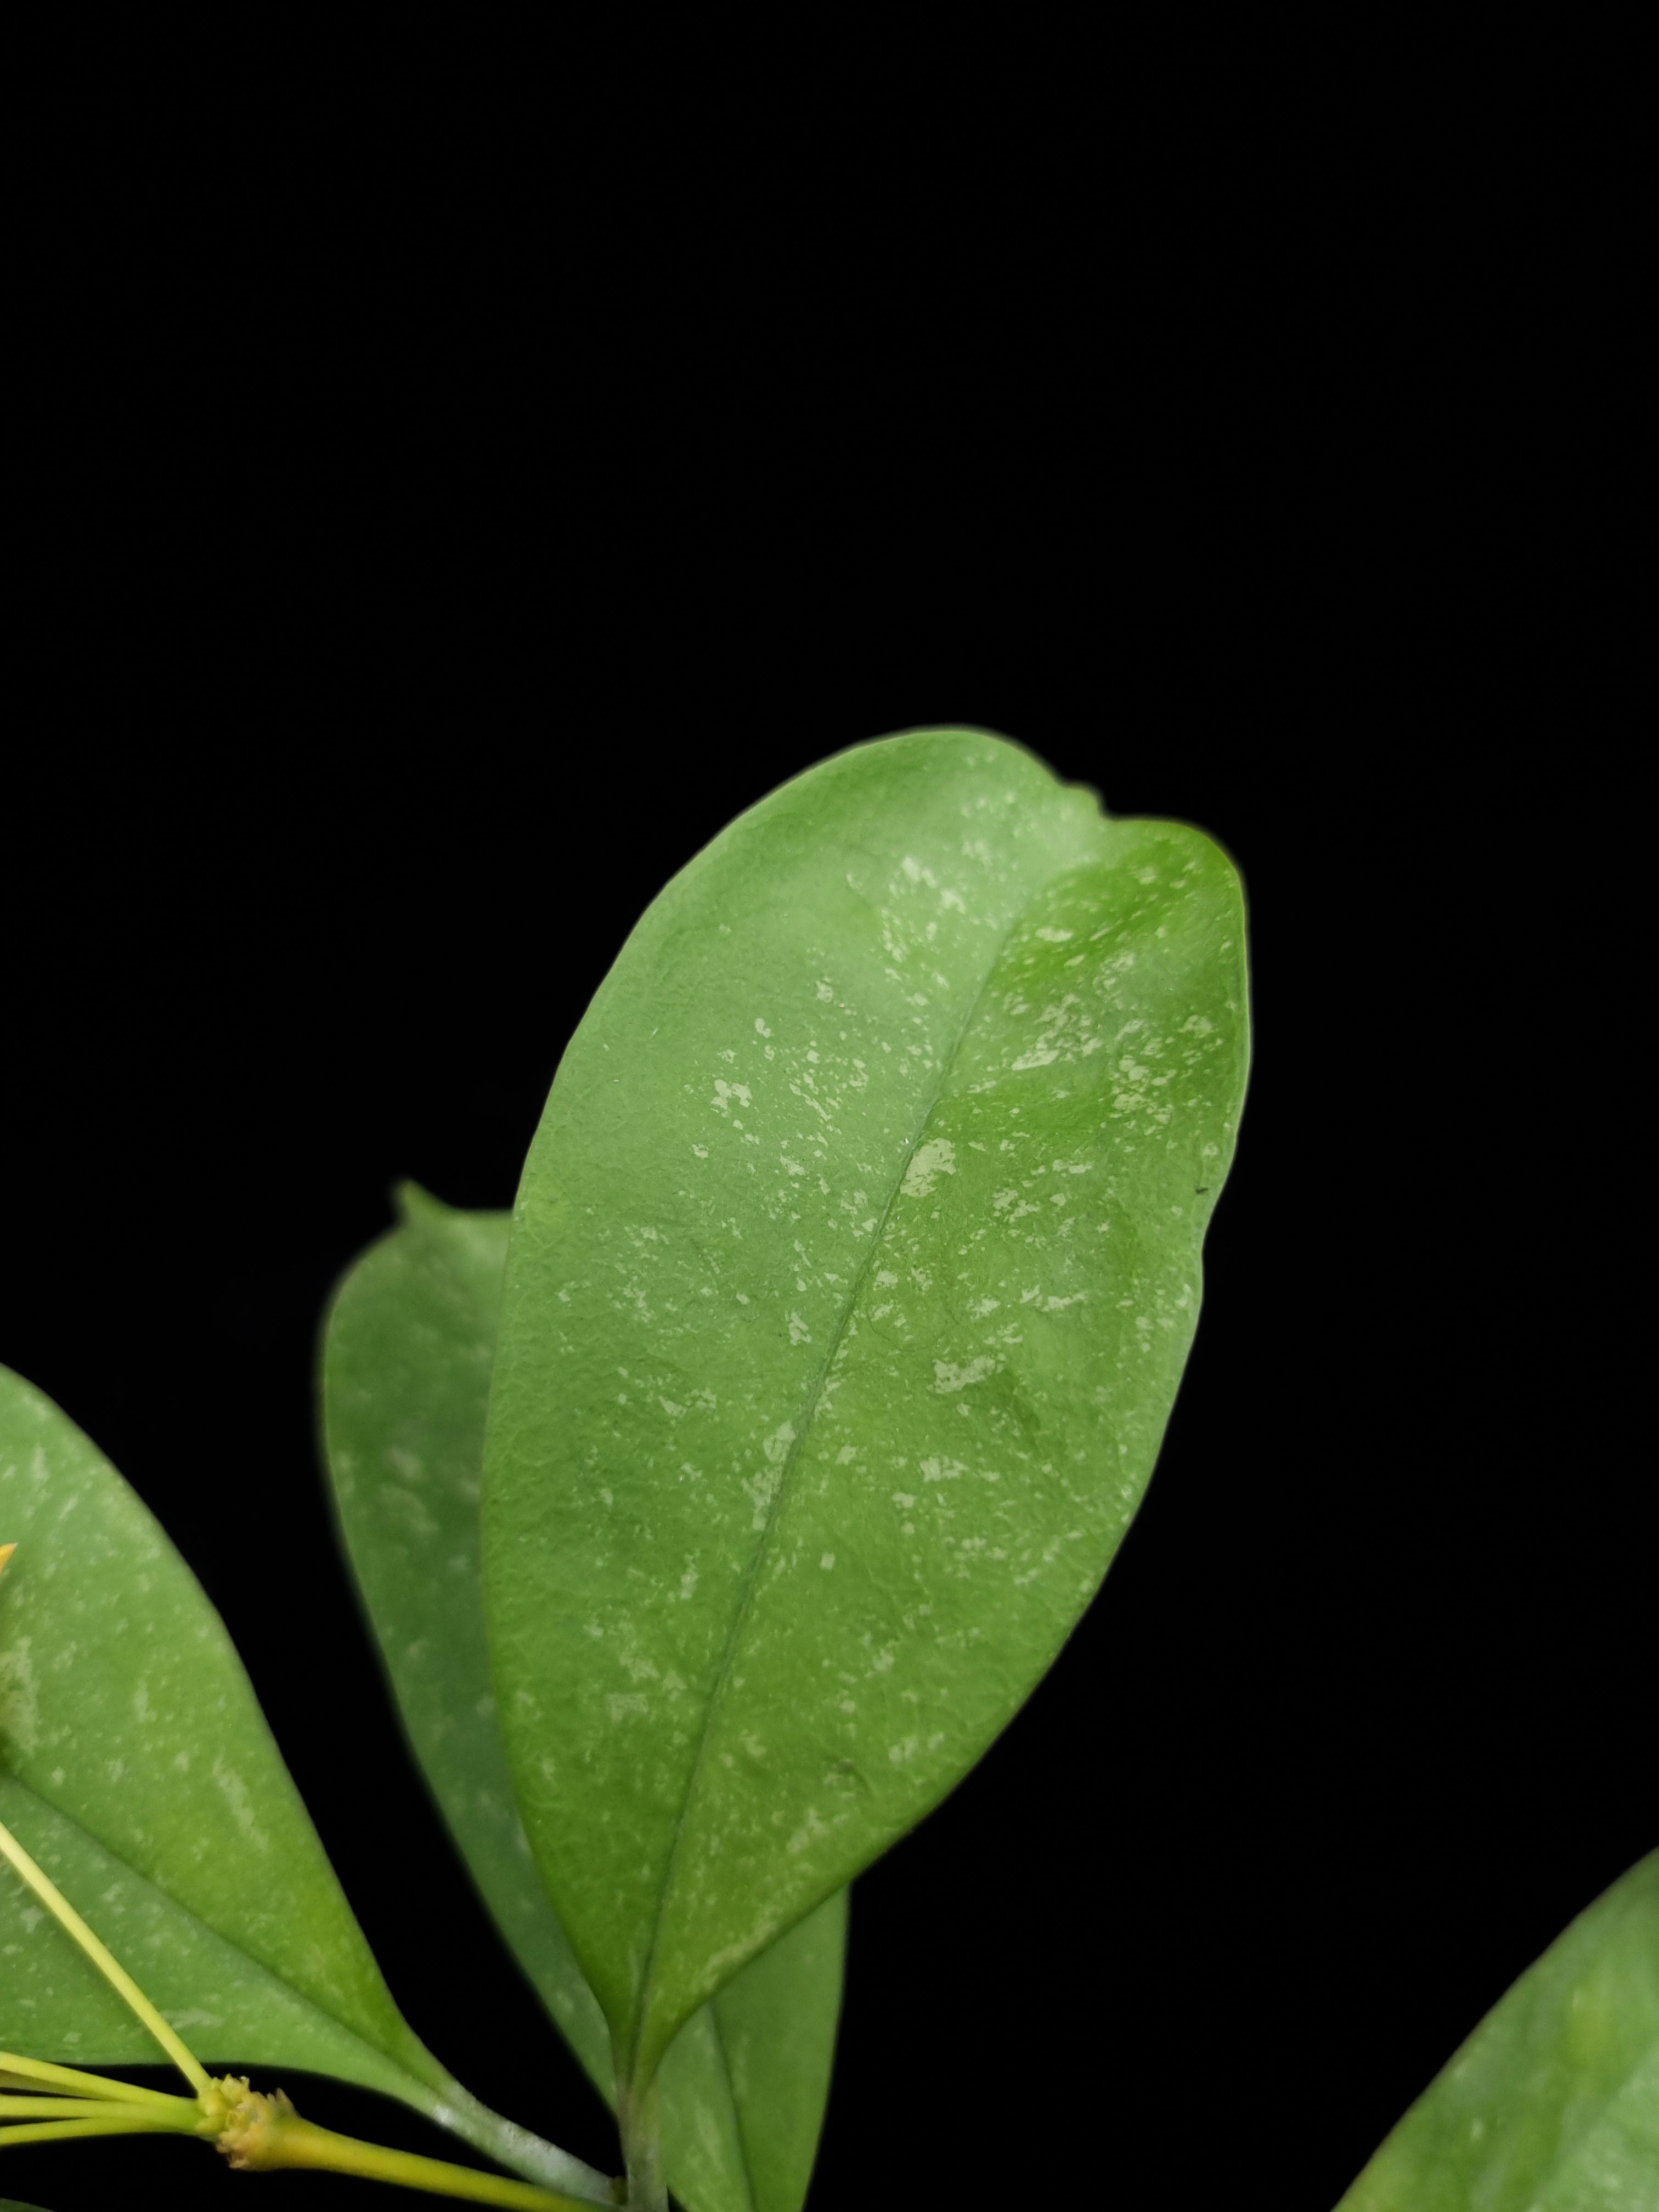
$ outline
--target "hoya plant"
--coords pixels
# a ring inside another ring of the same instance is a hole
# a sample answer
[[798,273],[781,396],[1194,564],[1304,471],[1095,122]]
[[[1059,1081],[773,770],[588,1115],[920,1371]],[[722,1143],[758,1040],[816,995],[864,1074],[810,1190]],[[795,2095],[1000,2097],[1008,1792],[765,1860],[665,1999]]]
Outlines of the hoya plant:
[[[860,745],[793,781],[732,823],[666,888],[635,929],[563,1056],[510,1214],[461,1212],[405,1184],[396,1224],[338,1285],[321,1333],[319,1428],[341,1534],[414,1755],[503,1938],[618,2122],[614,2178],[513,2124],[460,2086],[404,2022],[336,1880],[222,1626],[165,1532],[70,1416],[17,1376],[0,1380],[0,2147],[155,2132],[197,2136],[244,2169],[328,2169],[483,2204],[798,2212],[806,2199],[832,2063],[853,1881],[953,1788],[1019,1709],[1097,1591],[1149,1480],[1197,1321],[1203,1234],[1231,1160],[1249,1056],[1243,895],[1225,854],[1185,824],[1112,818],[1014,744],[947,729]],[[1522,1981],[1386,2144],[1344,2203],[1364,2210],[1659,2206],[1659,1858],[1630,1875]],[[301,2118],[282,2084],[312,2073],[391,2095],[488,2156],[492,2172],[347,2138]],[[164,2055],[184,2078],[174,2095],[122,2078]]]

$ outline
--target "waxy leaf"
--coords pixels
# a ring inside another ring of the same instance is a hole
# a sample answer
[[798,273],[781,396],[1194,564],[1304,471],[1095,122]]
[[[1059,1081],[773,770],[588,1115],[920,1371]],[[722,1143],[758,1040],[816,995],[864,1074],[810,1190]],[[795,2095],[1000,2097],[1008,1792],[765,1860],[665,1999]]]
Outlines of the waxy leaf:
[[[158,1523],[92,1443],[40,1392],[0,1367],[0,1527],[18,1548],[0,1583],[0,1816],[195,2050],[214,2062],[319,2071],[391,2094],[535,2179],[575,2188],[593,2179],[584,2167],[480,2106],[448,2075],[399,2016],[324,1853],[221,1620]],[[6,1867],[0,1867],[0,2049],[82,2066],[157,2062],[158,2049],[70,1940]]]
[[501,1718],[527,1831],[549,1891],[613,2031],[632,2099],[683,2021],[745,1964],[905,1832],[957,1782],[1025,1699],[1094,1593],[1148,1481],[1197,1319],[1201,1238],[1232,1152],[1248,1060],[1243,918],[1237,876],[1209,839],[1177,823],[1109,820],[1019,748],[976,732],[932,731],[855,748],[773,793],[695,859],[642,917],[563,1057],[516,1204],[485,1457],[484,1576]]
[[[343,1533],[413,1750],[498,1926],[597,2086],[612,2094],[610,2034],[528,1855],[493,1710],[478,1564],[478,1503],[486,1407],[500,1314],[509,1217],[453,1211],[408,1184],[398,1194],[403,1224],[368,1249],[340,1283],[327,1317],[323,1352],[324,1437]],[[690,2021],[672,2045],[661,2073],[663,2130],[669,2182],[691,2212],[799,2212],[809,2182],[828,2089],[841,1988],[847,1905],[839,1893]]]
[[1338,2212],[1659,2212],[1659,1851],[1645,1858],[1580,1916],[1511,1988],[1397,2126],[1343,2199]]

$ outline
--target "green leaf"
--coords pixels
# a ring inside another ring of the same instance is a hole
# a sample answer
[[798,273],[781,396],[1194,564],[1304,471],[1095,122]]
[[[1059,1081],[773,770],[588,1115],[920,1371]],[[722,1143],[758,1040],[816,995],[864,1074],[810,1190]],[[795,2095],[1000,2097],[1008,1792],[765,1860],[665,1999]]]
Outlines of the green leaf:
[[1208,838],[1177,823],[1111,821],[1018,748],[981,733],[940,731],[884,740],[830,760],[754,807],[687,866],[641,919],[565,1054],[517,1200],[485,1458],[484,1577],[503,1732],[536,1858],[639,2094],[678,2027],[743,1966],[904,1832],[956,1784],[1030,1693],[1097,1589],[1148,1480],[1197,1319],[1201,1237],[1231,1154],[1248,1060],[1243,915],[1236,874]]
[[1338,2212],[1659,2212],[1659,1851],[1638,1864],[1579,1917],[1504,1996],[1388,2138],[1343,2199]]
[[[215,2061],[318,2071],[391,2094],[532,2177],[573,2186],[588,2170],[490,2112],[453,2081],[401,2019],[325,1856],[222,1622],[165,1534],[109,1462],[56,1406],[11,1371],[0,1367],[0,1528],[18,1547],[0,1584],[0,1816],[192,2046]],[[156,2062],[157,2048],[69,1938],[7,1869],[0,1868],[0,2048],[83,2066]],[[250,1528],[250,1552],[270,1572],[293,1573],[269,1528]]]
[[[479,1487],[486,1405],[500,1313],[508,1216],[453,1211],[408,1184],[398,1194],[403,1225],[370,1248],[340,1283],[327,1317],[322,1362],[325,1449],[345,1540],[413,1750],[499,1928],[603,2094],[613,2094],[609,2033],[528,1855],[493,1711],[477,1559]],[[663,2066],[663,2123],[670,2182],[692,2212],[799,2212],[810,2178],[826,2099],[841,1989],[846,1900],[840,1894],[749,1969],[678,2035]]]

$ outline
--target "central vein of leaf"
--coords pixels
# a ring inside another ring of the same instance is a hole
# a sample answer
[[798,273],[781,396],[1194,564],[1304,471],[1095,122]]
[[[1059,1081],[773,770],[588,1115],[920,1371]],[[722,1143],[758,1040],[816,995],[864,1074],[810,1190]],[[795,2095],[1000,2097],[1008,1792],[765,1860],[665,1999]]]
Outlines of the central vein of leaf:
[[742,2178],[748,2212],[757,2212],[744,2105],[738,2095],[717,2003],[711,2002],[707,2011],[714,2042],[730,2103],[740,2153]]
[[977,1016],[991,978],[1031,901],[1029,896],[999,940],[908,1139],[878,1219],[850,1284],[823,1358],[807,1390],[796,1436],[788,1449],[768,1508],[766,1522],[744,1577],[732,1622],[703,1716],[697,1745],[682,1799],[659,1890],[633,2027],[628,2071],[636,2068],[641,2030],[647,2018],[665,1916],[688,1826],[690,1809],[697,1794],[717,1712],[729,1679],[741,1634],[785,1498],[860,1295],[882,1241],[908,1163],[937,1108],[963,1044]]

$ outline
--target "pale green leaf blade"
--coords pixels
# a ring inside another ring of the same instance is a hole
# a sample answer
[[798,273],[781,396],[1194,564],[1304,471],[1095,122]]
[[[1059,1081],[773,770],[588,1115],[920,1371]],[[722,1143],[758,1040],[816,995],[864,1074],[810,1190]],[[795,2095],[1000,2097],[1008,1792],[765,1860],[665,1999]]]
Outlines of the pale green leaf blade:
[[676,2196],[695,2212],[730,2206],[733,2212],[800,2212],[811,2181],[828,2100],[842,1988],[849,1900],[842,1889],[743,1969],[717,1996],[693,2014],[669,2046],[659,2071],[665,2165]]
[[1200,833],[1168,823],[1112,823],[1018,748],[977,733],[944,732],[859,747],[784,787],[723,833],[652,905],[598,994],[562,1062],[520,1189],[486,1455],[484,1573],[502,1721],[528,1834],[586,1972],[641,2084],[678,2024],[755,1954],[903,1832],[951,1787],[1029,1694],[1098,1584],[1147,1481],[1197,1319],[1201,1237],[1232,1152],[1248,1055],[1242,895],[1226,858]]
[[[847,1929],[848,1892],[839,1890],[779,1942],[761,1954],[720,1990],[693,2021],[708,2015],[715,2026],[744,2138],[756,2212],[799,2212],[815,2160],[832,2072]],[[833,2001],[814,2004],[799,2002],[801,1988],[815,1982]],[[663,2080],[667,2082],[682,2030],[665,2063]]]
[[[454,1211],[408,1184],[398,1194],[403,1224],[358,1259],[337,1288],[326,1322],[322,1359],[325,1443],[343,1537],[413,1750],[498,1926],[602,2093],[611,2095],[611,2037],[530,1859],[494,1717],[477,1565],[479,1484],[487,1393],[499,1319],[508,1216]],[[662,2069],[663,2123],[669,2175],[678,2197],[696,2212],[797,2212],[809,2181],[825,2098],[841,1987],[846,1905],[836,1899],[738,1980],[763,1977],[749,1996],[753,2038],[769,2047],[763,2100],[736,2109],[732,2071],[713,2019],[688,2021]]]
[[1659,2212],[1659,1851],[1639,1863],[1579,1917],[1504,1996],[1388,2138],[1343,2199],[1338,2212]]
[[478,1577],[477,1525],[483,1423],[498,1322],[509,1216],[453,1211],[407,1183],[398,1194],[404,1224],[361,1256],[337,1287],[325,1325],[322,1370],[324,1447],[343,1540],[412,1748],[491,1913],[541,1997],[596,2084],[609,2094],[610,2035],[528,1856],[495,1718]]
[[[571,2184],[577,2171],[565,2155],[490,2112],[453,2081],[401,2019],[334,1875],[219,1616],[158,1523],[92,1442],[45,1395],[0,1367],[0,1539],[18,1547],[0,1582],[0,1814],[108,1945],[204,2057],[318,2069],[391,2094],[534,2178]],[[160,2053],[9,1869],[0,1868],[1,2048],[79,2063],[155,2063]]]

